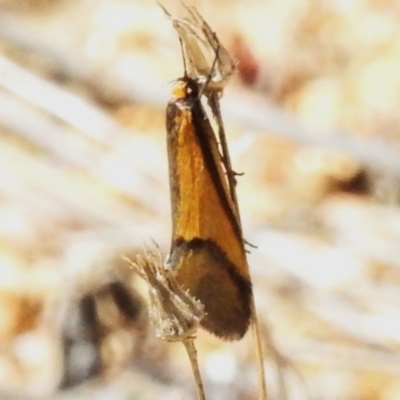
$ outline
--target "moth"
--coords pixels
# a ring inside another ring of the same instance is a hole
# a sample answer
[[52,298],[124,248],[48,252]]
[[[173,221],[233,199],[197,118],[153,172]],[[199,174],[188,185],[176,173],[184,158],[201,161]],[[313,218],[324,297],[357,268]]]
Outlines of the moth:
[[205,329],[224,339],[233,340],[243,337],[249,326],[251,315],[252,290],[241,227],[229,182],[215,134],[200,99],[200,87],[198,82],[186,75],[175,83],[172,97],[167,106],[166,114],[167,140],[173,228],[171,248],[166,266],[174,271],[177,282],[204,305],[205,316],[200,323]]

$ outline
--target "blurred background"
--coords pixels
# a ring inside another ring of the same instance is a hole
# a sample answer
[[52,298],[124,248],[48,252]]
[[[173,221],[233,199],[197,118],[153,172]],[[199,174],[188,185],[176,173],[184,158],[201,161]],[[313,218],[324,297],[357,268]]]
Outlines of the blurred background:
[[[134,256],[156,241],[164,254],[168,253],[171,228],[164,114],[173,81],[184,74],[177,34],[156,2],[139,0],[0,0],[0,399],[195,399],[193,378],[183,346],[157,340],[147,319],[145,286],[121,256]],[[248,256],[258,311],[265,344],[267,379],[271,399],[392,400],[400,398],[400,89],[400,3],[395,0],[220,0],[192,1],[237,62],[237,73],[222,97],[223,115],[235,171],[244,173],[237,187],[246,240],[256,246]],[[240,343],[225,343],[200,331],[197,346],[208,399],[257,399],[257,383],[253,341],[250,334]],[[162,2],[171,13],[181,11],[179,1]]]

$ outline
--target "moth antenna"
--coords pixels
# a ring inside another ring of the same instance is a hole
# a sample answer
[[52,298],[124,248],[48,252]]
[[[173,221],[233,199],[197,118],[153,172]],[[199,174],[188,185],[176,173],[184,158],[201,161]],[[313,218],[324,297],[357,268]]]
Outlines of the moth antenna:
[[184,72],[184,77],[186,78],[188,77],[187,66],[186,58],[184,49],[184,45],[181,37],[179,35],[179,38],[181,50],[183,62]]

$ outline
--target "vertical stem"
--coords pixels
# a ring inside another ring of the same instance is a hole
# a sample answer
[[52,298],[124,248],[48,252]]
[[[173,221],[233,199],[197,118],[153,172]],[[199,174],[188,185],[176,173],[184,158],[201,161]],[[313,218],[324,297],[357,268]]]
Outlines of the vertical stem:
[[191,338],[187,338],[182,341],[185,346],[187,352],[189,357],[196,384],[197,396],[198,400],[206,400],[205,395],[204,388],[198,364],[198,360],[197,351],[194,344],[194,340]]
[[262,344],[260,331],[257,317],[256,313],[254,297],[252,296],[251,304],[252,312],[252,331],[254,340],[256,344],[256,353],[258,370],[259,392],[259,396],[260,400],[266,400],[268,399],[266,383],[265,377],[264,360]]
[[216,121],[218,128],[218,135],[222,152],[223,163],[225,167],[228,180],[230,193],[235,209],[234,210],[238,220],[241,229],[241,226],[238,203],[236,192],[236,181],[232,167],[223,123],[221,113],[219,101],[220,93],[214,91],[209,94],[208,99],[209,105],[212,111],[213,116]]

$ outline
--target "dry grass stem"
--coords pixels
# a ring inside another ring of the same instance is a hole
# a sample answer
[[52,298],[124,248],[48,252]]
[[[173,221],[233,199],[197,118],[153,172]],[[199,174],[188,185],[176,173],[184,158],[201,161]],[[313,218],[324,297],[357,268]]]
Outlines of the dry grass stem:
[[[232,199],[236,216],[240,230],[242,230],[239,207],[236,192],[236,181],[230,158],[220,106],[219,100],[227,83],[235,70],[235,65],[229,53],[219,40],[217,36],[195,8],[183,5],[188,16],[183,17],[172,15],[163,7],[164,12],[171,19],[180,39],[183,54],[185,70],[189,77],[197,81],[202,86],[202,93],[207,97],[210,108],[218,129],[218,135],[222,162],[225,168],[229,185],[230,194]],[[254,297],[252,297],[252,328],[256,347],[259,385],[259,395],[261,400],[267,399],[267,391],[265,379],[264,361],[262,345],[255,307]]]

